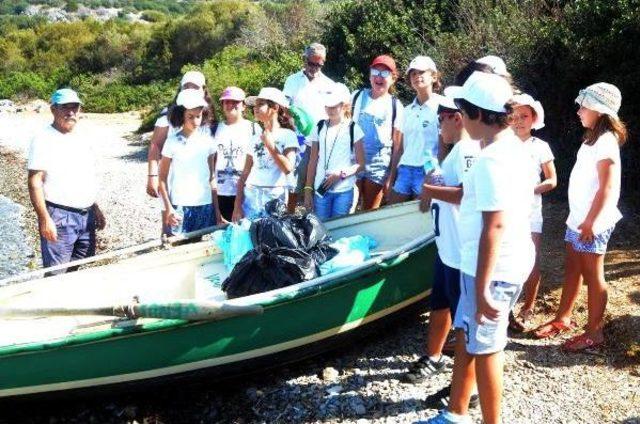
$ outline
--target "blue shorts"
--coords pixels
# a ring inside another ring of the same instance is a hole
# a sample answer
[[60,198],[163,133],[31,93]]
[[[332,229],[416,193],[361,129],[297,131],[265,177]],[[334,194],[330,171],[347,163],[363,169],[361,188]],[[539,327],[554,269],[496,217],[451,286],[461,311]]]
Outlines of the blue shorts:
[[215,225],[214,209],[212,204],[204,204],[206,205],[192,206],[173,206],[173,207],[177,214],[182,216],[182,221],[177,226],[171,227],[169,229],[168,235],[175,235],[187,233]]
[[450,309],[452,319],[454,319],[460,296],[460,270],[448,266],[443,263],[436,253],[434,268],[434,278],[432,290],[430,298],[430,305],[432,310]]
[[614,226],[598,234],[595,234],[592,242],[584,242],[580,240],[580,233],[568,228],[566,229],[564,241],[570,243],[573,249],[577,252],[599,254],[603,255],[606,253],[609,240],[615,227]]
[[382,152],[373,155],[368,163],[365,163],[365,170],[357,176],[359,178],[363,178],[379,185],[384,185],[389,175],[390,156]]
[[328,219],[346,215],[348,214],[352,206],[354,195],[354,189],[341,192],[328,192],[323,196],[321,197],[316,194],[314,196],[314,211],[320,220],[324,221]]
[[495,321],[490,321],[485,317],[482,323],[478,323],[476,319],[477,310],[476,289],[475,277],[462,273],[462,279],[460,299],[454,321],[454,327],[463,330],[465,335],[465,345],[467,353],[474,355],[490,354],[504,350],[507,343],[507,330],[509,322],[508,317],[516,302],[522,290],[522,285],[499,281],[490,281],[490,288],[491,303],[499,310],[499,318]]
[[396,180],[393,189],[397,194],[419,196],[421,193],[425,175],[424,167],[420,166],[399,165]]

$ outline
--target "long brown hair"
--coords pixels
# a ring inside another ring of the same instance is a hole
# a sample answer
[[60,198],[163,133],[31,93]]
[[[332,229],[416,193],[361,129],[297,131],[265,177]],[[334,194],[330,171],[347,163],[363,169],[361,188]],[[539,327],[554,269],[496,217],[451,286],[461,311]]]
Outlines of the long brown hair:
[[286,108],[270,100],[265,100],[268,107],[272,109],[278,108],[278,114],[277,119],[279,124],[282,128],[286,128],[295,131],[295,127],[293,119]]
[[612,132],[617,139],[620,146],[626,143],[628,136],[628,132],[625,124],[619,119],[614,118],[607,114],[602,114],[598,119],[594,127],[586,130],[584,139],[584,143],[588,145],[593,145],[601,135],[607,132]]

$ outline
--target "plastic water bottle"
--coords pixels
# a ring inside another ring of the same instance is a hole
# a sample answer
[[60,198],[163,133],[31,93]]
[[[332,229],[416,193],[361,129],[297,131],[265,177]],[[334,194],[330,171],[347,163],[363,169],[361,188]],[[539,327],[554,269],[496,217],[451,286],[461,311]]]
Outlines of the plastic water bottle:
[[432,185],[444,186],[445,185],[441,169],[438,162],[437,158],[430,155],[428,155],[425,161],[424,166],[425,173],[427,176],[427,182]]
[[179,207],[175,209],[175,213],[179,218],[179,223],[176,225],[171,226],[171,232],[173,235],[177,235],[183,233],[184,212],[182,208],[180,207]]

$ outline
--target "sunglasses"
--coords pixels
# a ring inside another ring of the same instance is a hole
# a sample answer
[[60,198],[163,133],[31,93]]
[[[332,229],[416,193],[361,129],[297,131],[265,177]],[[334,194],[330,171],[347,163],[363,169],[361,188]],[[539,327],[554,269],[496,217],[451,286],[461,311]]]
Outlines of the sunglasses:
[[323,67],[324,65],[324,63],[321,63],[313,62],[309,60],[307,60],[306,63],[307,66],[314,68],[318,68],[318,69]]
[[372,68],[371,70],[370,68],[370,75],[373,77],[377,77],[386,78],[392,75],[392,72],[389,70],[380,70]]

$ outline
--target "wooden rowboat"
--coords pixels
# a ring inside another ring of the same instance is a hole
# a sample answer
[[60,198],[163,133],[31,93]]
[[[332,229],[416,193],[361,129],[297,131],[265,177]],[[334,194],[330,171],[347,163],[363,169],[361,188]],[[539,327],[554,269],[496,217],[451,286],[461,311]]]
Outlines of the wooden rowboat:
[[[227,276],[220,252],[208,241],[179,246],[72,273],[0,287],[0,398],[50,393],[151,381],[205,372],[212,378],[228,377],[306,357],[344,340],[357,330],[422,301],[430,292],[435,244],[430,216],[419,212],[417,202],[411,202],[366,213],[357,214],[327,222],[327,227],[334,238],[357,235],[369,235],[379,243],[371,259],[360,265],[293,286],[228,301],[215,286]],[[132,305],[143,319],[130,312],[118,318],[104,305]]]

